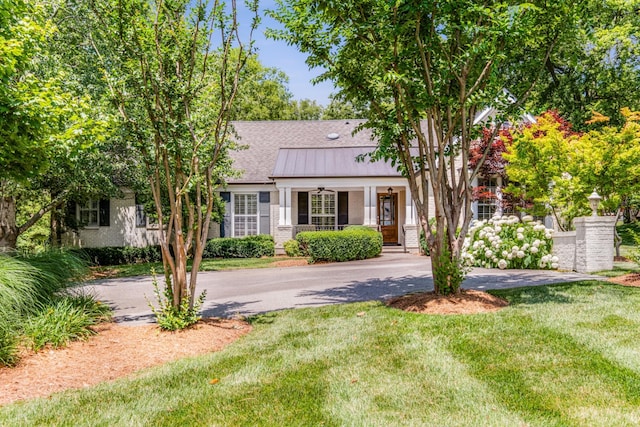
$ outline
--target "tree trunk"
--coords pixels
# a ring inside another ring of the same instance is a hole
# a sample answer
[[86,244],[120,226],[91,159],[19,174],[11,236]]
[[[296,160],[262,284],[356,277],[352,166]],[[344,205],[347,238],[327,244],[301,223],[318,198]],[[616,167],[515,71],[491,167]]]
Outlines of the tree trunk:
[[16,207],[15,198],[10,196],[0,196],[0,252],[6,252],[15,249],[19,230],[16,223]]

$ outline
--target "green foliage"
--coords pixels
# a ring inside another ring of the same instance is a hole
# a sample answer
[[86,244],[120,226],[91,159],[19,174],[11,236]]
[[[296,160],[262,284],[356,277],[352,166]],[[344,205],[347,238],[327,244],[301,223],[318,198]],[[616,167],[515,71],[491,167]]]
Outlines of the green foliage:
[[627,233],[633,238],[633,242],[634,246],[630,251],[628,255],[629,258],[640,267],[640,234],[630,228]]
[[153,276],[153,280],[154,294],[159,307],[155,307],[149,300],[148,304],[156,318],[158,324],[163,330],[174,331],[184,329],[197,323],[201,318],[199,311],[206,297],[206,290],[201,293],[199,297],[195,300],[192,308],[189,303],[190,298],[183,298],[178,306],[174,305],[173,289],[168,275],[163,293],[161,292],[154,272],[152,272]]
[[147,246],[145,247],[112,247],[90,248],[73,249],[72,251],[78,254],[89,261],[92,265],[101,266],[106,266],[128,264],[148,263],[162,261],[161,251],[159,246]]
[[556,51],[548,58],[545,69],[531,95],[528,104],[530,111],[541,111],[548,108],[556,109],[580,130],[588,130],[587,122],[590,118],[594,110],[612,118],[612,124],[620,125],[624,124],[624,118],[620,113],[621,106],[628,106],[636,110],[640,109],[640,45],[637,41],[636,35],[640,22],[636,1],[602,0],[588,0],[575,4],[574,11],[581,17],[574,22],[575,30],[558,38]]
[[623,245],[635,245],[634,234],[640,233],[640,221],[636,221],[631,223],[618,225],[616,228],[622,240]]
[[51,250],[27,257],[17,257],[0,255],[0,363],[11,364],[17,360],[16,343],[20,336],[26,335],[36,350],[47,344],[61,346],[70,340],[85,336],[92,332],[87,327],[109,317],[110,310],[108,306],[102,305],[89,295],[71,294],[70,290],[76,280],[86,275],[87,270],[81,259],[70,253],[57,250]]
[[460,260],[452,257],[446,246],[443,246],[442,252],[438,257],[438,262],[434,263],[435,265],[432,271],[434,278],[434,284],[438,284],[438,292],[444,295],[448,295],[458,293],[461,285],[466,275],[467,270]]
[[0,318],[0,366],[12,366],[18,361],[18,343],[19,339],[15,330],[8,327]]
[[248,236],[240,238],[217,238],[209,240],[206,245],[205,249],[203,253],[203,258],[259,258],[265,256],[274,256],[275,252],[275,245],[273,236],[269,235],[257,235],[253,236]]
[[292,257],[298,257],[302,256],[302,252],[300,247],[300,243],[296,240],[295,239],[291,239],[283,243],[283,247],[287,256]]
[[525,217],[522,222],[515,216],[508,217],[504,216],[500,218],[495,217],[487,221],[475,221],[470,229],[463,248],[463,258],[472,265],[485,268],[520,269],[558,268],[558,259],[551,255],[553,241],[551,237],[552,230],[548,230],[539,222],[533,223],[531,217]]
[[[554,215],[562,229],[571,229],[573,218],[590,214],[587,197],[595,188],[603,199],[601,205],[603,212],[615,214],[632,196],[640,191],[640,114],[622,108],[622,114],[627,120],[623,127],[606,126],[581,134],[573,132],[570,124],[552,113],[546,113],[537,119],[537,123],[514,132],[512,146],[503,156],[509,162],[506,168],[510,183],[505,191],[523,199],[531,199],[539,206],[547,206],[550,214]],[[599,116],[596,121],[608,119]]]
[[368,227],[360,229],[356,229],[337,231],[327,231],[305,232],[298,233],[296,237],[299,243],[303,254],[311,257],[311,262],[325,261],[336,262],[365,259],[377,256],[381,253],[383,240],[380,233]]
[[101,304],[89,295],[69,296],[58,299],[51,304],[45,307],[38,313],[29,317],[25,323],[23,332],[31,347],[34,351],[38,351],[47,345],[57,348],[66,346],[70,341],[83,340],[96,333],[90,327],[100,322],[110,320],[110,310],[108,306]]

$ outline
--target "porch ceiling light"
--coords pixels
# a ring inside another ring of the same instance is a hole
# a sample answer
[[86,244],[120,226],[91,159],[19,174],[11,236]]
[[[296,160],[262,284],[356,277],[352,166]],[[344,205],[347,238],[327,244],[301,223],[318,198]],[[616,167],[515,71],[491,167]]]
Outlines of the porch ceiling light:
[[595,189],[592,193],[588,198],[590,206],[592,210],[592,216],[598,216],[597,210],[602,197],[598,195]]
[[393,188],[391,187],[390,186],[387,190],[388,194],[391,195],[393,194]]

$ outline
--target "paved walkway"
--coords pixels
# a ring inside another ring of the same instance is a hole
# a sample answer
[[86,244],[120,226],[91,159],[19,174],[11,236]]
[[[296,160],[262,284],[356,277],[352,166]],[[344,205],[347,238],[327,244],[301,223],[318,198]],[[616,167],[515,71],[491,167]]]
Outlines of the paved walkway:
[[[433,283],[429,258],[402,253],[385,252],[378,258],[360,261],[292,267],[206,272],[199,273],[198,293],[207,290],[207,296],[203,310],[203,316],[229,317],[235,315],[247,315],[276,310],[371,300],[380,300],[412,292],[433,290]],[[146,300],[156,303],[150,276],[118,279],[110,279],[92,282],[86,286],[101,300],[113,307],[116,321],[132,324],[153,322],[153,316]],[[537,270],[515,270],[475,269],[467,276],[462,288],[487,290],[547,284],[598,278],[590,275]]]

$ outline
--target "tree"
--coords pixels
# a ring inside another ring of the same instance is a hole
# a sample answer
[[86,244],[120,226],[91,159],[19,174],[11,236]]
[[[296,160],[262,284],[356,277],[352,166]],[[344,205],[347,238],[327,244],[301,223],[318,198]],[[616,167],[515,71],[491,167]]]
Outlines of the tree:
[[[357,104],[370,105],[366,126],[371,128],[379,144],[371,158],[392,160],[406,177],[430,248],[435,292],[440,293],[456,292],[463,278],[460,251],[471,219],[472,181],[479,172],[459,165],[467,165],[471,141],[478,137],[481,125],[474,121],[479,112],[491,105],[506,113],[518,106],[504,90],[508,88],[522,102],[529,92],[560,35],[572,29],[571,2],[512,2],[451,0],[447,1],[406,1],[390,2],[379,0],[333,2],[322,0],[282,0],[278,9],[271,14],[285,25],[285,30],[271,34],[296,45],[308,55],[307,64],[327,69],[321,78],[332,79],[345,98]],[[429,212],[429,196],[434,200],[435,212]],[[435,228],[429,226],[430,217],[435,217]]]
[[532,111],[541,111],[545,109],[556,109],[579,130],[587,130],[586,121],[590,119],[593,111],[597,111],[611,118],[611,125],[621,126],[626,120],[620,113],[621,107],[640,108],[640,42],[636,36],[640,25],[640,10],[638,1],[596,0],[588,0],[574,3],[579,19],[575,20],[576,30],[558,41],[558,48],[545,62],[545,73],[529,102]]
[[[49,60],[52,54],[52,40],[57,32],[54,24],[45,17],[47,11],[43,4],[12,0],[3,3],[0,9],[0,100],[0,139],[3,143],[0,150],[0,250],[15,249],[19,236],[28,230],[48,213],[64,204],[65,200],[100,175],[89,159],[96,156],[96,141],[102,141],[107,131],[108,121],[93,114],[94,106],[88,97],[68,91],[64,86],[65,74],[60,64]],[[19,210],[22,222],[18,224],[16,215]]]
[[[251,41],[248,45],[240,41],[236,2],[232,2],[228,10],[221,2],[191,1],[102,0],[94,2],[93,9],[99,25],[91,30],[90,40],[131,144],[131,149],[138,154],[144,163],[156,210],[165,275],[173,309],[190,317],[194,309],[197,276],[214,209],[220,203],[214,191],[231,172],[228,150],[234,147],[230,139],[231,129],[229,122],[237,96],[242,70],[252,53]],[[191,255],[193,261],[191,275],[187,276],[187,258]],[[258,22],[257,17],[249,25],[249,39]],[[257,13],[257,4],[253,2],[248,5],[253,13]]]
[[339,95],[332,94],[330,97],[330,104],[322,111],[322,120],[351,119],[358,119],[366,116],[366,107],[362,106],[355,106],[352,102],[341,99]]
[[287,87],[289,79],[285,73],[275,68],[264,67],[259,61],[257,56],[250,56],[242,71],[239,82],[240,86],[238,97],[234,105],[233,119],[253,121],[262,120],[280,120],[292,118],[293,114],[294,101],[291,100],[293,96]]
[[590,213],[587,197],[595,189],[603,198],[601,205],[605,214],[618,215],[632,197],[640,191],[640,114],[625,108],[620,113],[626,120],[622,126],[601,125],[608,122],[608,117],[597,115],[589,124],[598,127],[584,133],[573,132],[569,123],[556,114],[546,113],[539,117],[536,123],[513,132],[513,143],[503,156],[507,160],[506,173],[511,183],[505,191],[532,198],[538,205],[547,207],[548,212],[554,216],[562,230],[570,229],[573,218]]

